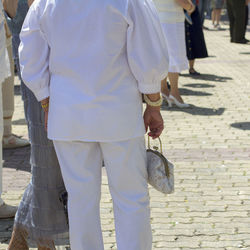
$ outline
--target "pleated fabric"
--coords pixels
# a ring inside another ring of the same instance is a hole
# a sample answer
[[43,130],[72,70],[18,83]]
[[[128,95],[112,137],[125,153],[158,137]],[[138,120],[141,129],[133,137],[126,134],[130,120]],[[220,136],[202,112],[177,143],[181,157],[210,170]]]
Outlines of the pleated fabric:
[[[44,125],[44,113],[40,104],[32,93],[21,80],[21,88],[22,98],[24,102],[24,111],[28,126],[29,138],[31,145],[31,150],[30,161],[32,174],[30,182],[27,187],[19,206],[15,217],[14,226],[19,229],[26,231],[31,245],[34,244],[54,249],[54,243],[59,245],[68,243],[68,228],[67,219],[64,206],[60,199],[61,194],[65,192],[65,188],[57,158],[52,141],[48,140],[46,131]],[[19,33],[25,16],[28,10],[27,0],[19,0],[16,18],[11,19],[5,14],[10,29],[13,35],[13,52],[15,61],[20,79],[20,71],[18,55],[18,47],[20,42]]]

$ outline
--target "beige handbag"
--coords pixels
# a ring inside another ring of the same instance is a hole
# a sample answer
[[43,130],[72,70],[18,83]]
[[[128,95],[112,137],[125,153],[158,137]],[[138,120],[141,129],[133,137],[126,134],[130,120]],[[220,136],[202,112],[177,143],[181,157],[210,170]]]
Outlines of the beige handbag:
[[162,143],[160,138],[157,139],[159,139],[160,147],[160,152],[158,151],[158,147],[153,147],[153,149],[151,149],[150,144],[150,139],[148,136],[147,162],[148,180],[148,181],[150,185],[151,185],[157,190],[165,194],[169,194],[174,192],[174,165],[165,158],[162,153]]

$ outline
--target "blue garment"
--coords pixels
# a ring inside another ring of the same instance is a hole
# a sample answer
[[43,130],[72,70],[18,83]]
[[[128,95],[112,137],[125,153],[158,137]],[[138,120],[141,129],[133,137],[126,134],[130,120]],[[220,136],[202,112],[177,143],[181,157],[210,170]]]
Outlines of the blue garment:
[[29,136],[31,147],[30,163],[32,171],[31,181],[26,189],[21,202],[18,208],[15,219],[15,226],[27,230],[30,240],[40,245],[53,248],[51,244],[52,239],[56,243],[60,243],[62,238],[65,238],[65,233],[68,232],[68,227],[63,204],[60,202],[59,197],[65,190],[60,168],[52,141],[48,140],[44,125],[44,113],[40,104],[30,90],[26,86],[21,79],[18,54],[18,47],[20,42],[19,35],[24,20],[29,8],[27,0],[19,0],[15,18],[10,18],[5,12],[5,16],[12,35],[13,51],[14,58],[21,81],[21,90],[24,103],[24,108],[26,119],[28,124]]
[[187,56],[188,60],[192,60],[198,58],[204,58],[208,57],[208,53],[207,50],[204,36],[202,26],[201,20],[199,12],[198,7],[196,7],[195,11],[191,14],[192,24],[191,26],[186,20],[185,22],[185,26],[186,44],[186,48]]

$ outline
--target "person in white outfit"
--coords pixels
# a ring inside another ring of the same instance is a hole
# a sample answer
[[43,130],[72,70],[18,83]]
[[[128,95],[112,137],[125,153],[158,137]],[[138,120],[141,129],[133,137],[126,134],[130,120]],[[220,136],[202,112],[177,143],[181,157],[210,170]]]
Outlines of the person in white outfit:
[[[109,182],[110,191],[113,199],[117,245],[119,250],[150,250],[152,246],[152,238],[147,180],[146,157],[144,135],[149,127],[149,135],[155,138],[159,137],[164,127],[160,111],[162,100],[160,96],[161,80],[166,77],[168,66],[168,53],[158,14],[151,0],[89,0],[85,1],[65,0],[40,0],[33,3],[26,17],[22,30],[19,51],[22,76],[25,83],[33,92],[45,111],[45,120],[49,138],[53,140],[68,193],[68,207],[71,250],[104,250],[100,221],[101,172],[103,159],[104,160]],[[142,92],[145,96],[147,106],[143,116],[142,101]]]
[[[2,97],[2,84],[5,78],[6,79],[10,74],[10,65],[7,54],[6,47],[6,41],[4,25],[4,18],[2,10],[3,10],[2,2],[0,0],[0,141],[1,143],[1,139],[3,135],[3,118]],[[14,217],[17,209],[17,207],[8,205],[3,201],[1,197],[2,193],[2,145],[0,142],[0,220],[1,219]]]
[[190,107],[186,102],[185,104],[179,92],[178,85],[179,77],[179,73],[184,70],[188,68],[188,61],[186,56],[185,33],[184,22],[185,18],[183,8],[187,10],[191,14],[195,10],[195,6],[192,4],[191,0],[154,0],[160,16],[160,18],[165,35],[169,56],[169,61],[170,61],[168,77],[170,82],[171,89],[169,92],[167,85],[167,79],[162,79],[162,85],[161,90],[163,98],[167,101],[170,108],[174,103],[177,107],[184,108]]

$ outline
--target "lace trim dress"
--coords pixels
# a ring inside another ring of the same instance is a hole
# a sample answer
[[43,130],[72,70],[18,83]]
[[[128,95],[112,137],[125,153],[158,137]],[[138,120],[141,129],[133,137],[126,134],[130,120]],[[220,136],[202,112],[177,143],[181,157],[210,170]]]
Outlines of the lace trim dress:
[[19,35],[21,28],[29,7],[28,6],[27,0],[19,0],[17,10],[16,16],[12,19],[5,13],[6,20],[12,33],[13,53],[15,62],[21,82],[21,90],[25,114],[28,125],[29,137],[31,145],[31,151],[30,160],[32,175],[31,180],[26,189],[16,215],[14,225],[27,231],[30,241],[41,246],[49,247],[53,250],[54,246],[53,241],[57,244],[66,244],[68,241],[68,226],[63,203],[60,200],[60,195],[65,192],[65,188],[57,158],[52,141],[48,140],[44,125],[44,114],[40,104],[32,93],[23,82],[20,75],[18,52],[18,47],[20,42]]

